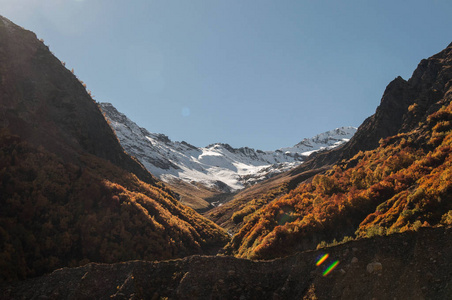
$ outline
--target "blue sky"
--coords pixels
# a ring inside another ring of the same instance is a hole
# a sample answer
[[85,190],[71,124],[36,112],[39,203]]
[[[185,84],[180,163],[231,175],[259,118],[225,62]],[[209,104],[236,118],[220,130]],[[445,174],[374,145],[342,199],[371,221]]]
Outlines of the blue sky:
[[234,147],[246,146],[264,150],[271,150],[294,145],[304,138],[341,126],[359,126],[365,118],[373,114],[388,83],[399,75],[408,80],[421,59],[426,58],[444,49],[452,40],[452,1],[330,1],[298,0],[271,1],[165,0],[158,1],[144,0],[0,0],[0,13],[17,24],[35,32],[66,65],[69,69],[74,68],[76,75],[85,82],[98,102],[110,102],[139,125],[153,132],[166,134],[173,140],[186,141],[197,146],[204,146],[217,142],[229,143]]

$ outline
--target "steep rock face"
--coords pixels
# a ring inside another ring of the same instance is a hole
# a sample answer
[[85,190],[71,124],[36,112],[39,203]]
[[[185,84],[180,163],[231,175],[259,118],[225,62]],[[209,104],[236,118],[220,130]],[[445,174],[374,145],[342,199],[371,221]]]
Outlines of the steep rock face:
[[419,122],[424,121],[426,117],[439,109],[442,104],[437,102],[443,98],[450,87],[451,83],[451,55],[452,47],[450,44],[446,49],[428,59],[422,60],[408,81],[398,77],[388,85],[383,95],[381,102],[374,115],[365,120],[349,143],[343,147],[341,158],[349,158],[361,150],[365,151],[376,148],[380,139],[400,133],[412,130],[417,126]]
[[435,112],[451,98],[450,89],[452,85],[452,42],[448,47],[439,53],[427,59],[422,60],[408,82],[412,86],[416,93],[416,97],[414,98],[414,102],[410,108],[409,112],[404,115],[404,121],[401,131],[406,132],[418,125],[419,122],[423,122],[427,116]]
[[440,108],[442,104],[437,101],[444,99],[451,85],[451,60],[452,42],[446,49],[427,59],[421,61],[408,81],[398,77],[389,84],[385,90],[380,103],[376,110],[375,114],[366,119],[359,127],[349,142],[331,150],[312,154],[303,165],[289,171],[292,176],[316,168],[333,164],[343,159],[349,159],[359,152],[373,149],[377,147],[381,139],[403,132],[407,132],[414,129],[418,124]]
[[107,160],[134,173],[142,179],[149,182],[154,182],[153,178],[140,164],[125,153],[111,129],[103,117],[97,105],[91,98],[83,86],[70,71],[66,69],[58,59],[52,55],[47,46],[37,39],[35,34],[19,27],[0,15],[0,128],[6,128],[10,133],[19,135],[25,140],[38,146],[42,146],[48,150],[68,160],[77,161],[78,152],[87,152]]
[[350,141],[350,144],[343,148],[342,158],[349,158],[358,152],[376,148],[380,139],[397,134],[402,127],[404,116],[407,112],[410,105],[413,104],[415,93],[411,85],[400,77],[396,77],[386,88],[379,106],[376,110],[375,114],[365,120],[357,132],[355,138]]
[[236,149],[227,144],[221,143],[212,144],[206,147],[196,147],[185,142],[173,142],[165,135],[152,133],[140,127],[117,110],[109,103],[101,103],[100,105],[126,151],[142,162],[151,173],[168,182],[174,182],[177,178],[188,183],[193,182],[200,183],[208,187],[225,192],[235,191],[251,185],[297,166],[303,162],[308,155],[314,152],[327,150],[338,146],[349,140],[357,129],[353,127],[344,127],[323,133],[309,139],[305,139],[293,147],[282,148],[275,151],[263,151],[245,147]]

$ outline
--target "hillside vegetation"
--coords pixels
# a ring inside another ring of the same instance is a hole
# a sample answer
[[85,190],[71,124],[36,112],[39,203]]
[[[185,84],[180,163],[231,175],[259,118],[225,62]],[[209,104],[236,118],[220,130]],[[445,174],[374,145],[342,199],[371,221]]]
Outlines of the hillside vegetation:
[[72,72],[67,69],[32,32],[25,30],[0,15],[0,281],[10,281],[40,275],[62,267],[76,267],[91,262],[106,262],[110,263],[136,259],[152,260],[173,258],[196,254],[210,254],[227,243],[228,236],[221,228],[178,202],[176,194],[156,179],[137,161],[125,153],[97,105],[83,85]]
[[12,136],[3,132],[0,136],[0,191],[2,206],[0,213],[0,269],[3,280],[20,279],[49,272],[60,267],[75,267],[91,261],[110,263],[136,259],[159,260],[195,254],[209,253],[222,246],[227,240],[227,236],[219,227],[178,202],[166,188],[145,183],[139,180],[136,176],[92,155],[82,155],[83,166],[67,163],[43,149],[33,147],[16,136]]
[[[446,50],[428,60],[422,62],[409,82],[403,84],[404,88],[409,86],[412,104],[405,111],[399,134],[381,140],[379,145],[376,149],[358,153],[350,159],[341,161],[325,174],[315,176],[312,181],[303,183],[293,190],[282,196],[275,198],[262,208],[245,218],[245,223],[229,244],[226,252],[237,256],[256,259],[280,257],[292,253],[343,240],[415,230],[422,226],[427,227],[452,225],[452,73],[452,49],[450,45]],[[250,202],[250,211],[254,204]]]

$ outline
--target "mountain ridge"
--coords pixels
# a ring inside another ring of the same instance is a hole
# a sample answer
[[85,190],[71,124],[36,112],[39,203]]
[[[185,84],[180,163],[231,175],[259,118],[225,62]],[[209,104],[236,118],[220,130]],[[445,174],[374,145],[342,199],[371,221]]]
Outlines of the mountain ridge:
[[347,141],[351,138],[357,128],[351,127],[342,127],[317,135],[312,138],[306,138],[292,147],[281,148],[274,151],[267,151],[257,150],[247,147],[234,148],[225,143],[216,143],[203,147],[196,147],[185,142],[172,142],[167,135],[151,133],[147,130],[140,127],[126,116],[118,111],[111,103],[99,103],[100,106],[123,146],[128,152],[142,162],[150,172],[166,182],[170,182],[175,179],[179,179],[189,182],[197,182],[224,192],[233,192],[267,178],[290,169],[300,164],[312,153],[333,148]]

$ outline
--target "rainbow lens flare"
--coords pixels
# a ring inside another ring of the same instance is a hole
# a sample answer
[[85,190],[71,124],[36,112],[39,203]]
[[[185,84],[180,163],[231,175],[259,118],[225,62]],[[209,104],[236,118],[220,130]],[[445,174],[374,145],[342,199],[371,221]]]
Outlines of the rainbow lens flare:
[[326,261],[326,260],[329,256],[328,252],[327,254],[325,254],[317,261],[316,266],[320,266],[322,263]]
[[330,273],[336,268],[339,263],[339,261],[337,260],[331,264],[323,273],[323,276],[327,276]]

